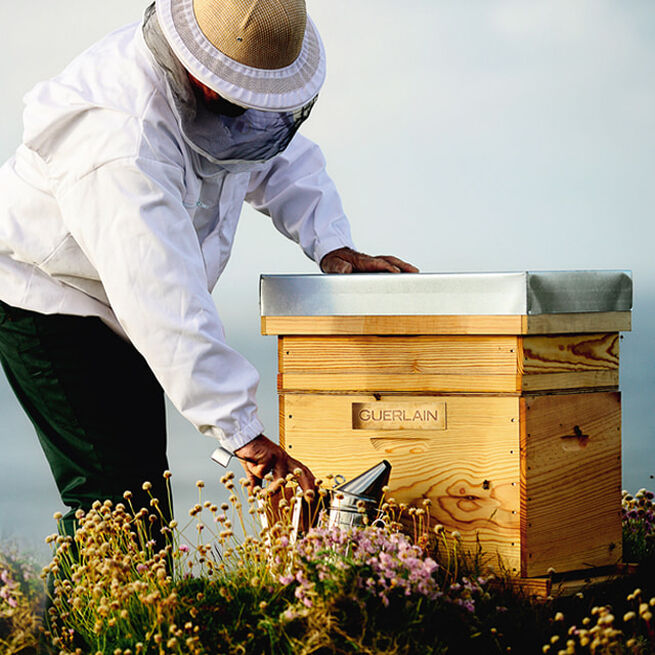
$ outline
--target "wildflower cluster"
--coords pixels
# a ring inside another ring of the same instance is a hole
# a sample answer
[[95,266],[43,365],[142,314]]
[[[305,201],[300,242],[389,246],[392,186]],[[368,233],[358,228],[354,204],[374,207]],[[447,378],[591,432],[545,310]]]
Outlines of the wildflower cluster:
[[355,570],[355,583],[357,588],[378,596],[384,605],[388,607],[390,594],[399,593],[406,596],[421,595],[434,599],[439,592],[434,574],[438,566],[430,557],[424,557],[420,548],[412,544],[408,537],[400,533],[392,533],[380,527],[369,526],[355,530],[347,530],[338,526],[329,527],[324,525],[309,531],[296,545],[295,576],[287,574],[280,577],[281,583],[289,583],[293,578],[297,583],[296,596],[307,608],[312,606],[311,598],[317,585],[331,584],[351,569]]
[[[52,576],[54,589],[50,614],[50,632],[46,633],[62,655],[92,652],[105,652],[108,644],[112,644],[112,651],[126,655],[152,652],[167,653],[198,653],[192,625],[180,630],[175,623],[178,598],[170,568],[173,560],[181,555],[170,541],[158,550],[155,530],[169,536],[171,529],[156,502],[152,502],[153,513],[144,508],[136,512],[130,511],[122,504],[113,505],[108,500],[103,503],[96,501],[88,514],[79,509],[76,516],[78,526],[74,536],[59,534],[52,535],[46,540],[56,545],[55,555],[42,574]],[[126,491],[126,501],[131,495]]]
[[655,556],[655,493],[641,488],[634,496],[623,490],[622,495],[622,513],[624,548],[624,557],[629,561],[641,561]]
[[[219,504],[203,499],[204,481],[197,481],[198,501],[189,511],[186,525],[165,516],[157,499],[151,496],[150,507],[135,511],[131,505],[132,493],[125,492],[126,504],[96,501],[89,512],[79,511],[75,514],[77,529],[72,537],[61,532],[46,539],[56,547],[54,557],[42,573],[55,581],[48,637],[62,655],[81,653],[108,652],[130,655],[153,653],[197,654],[214,651],[213,646],[223,636],[225,648],[247,641],[248,636],[229,624],[234,619],[240,623],[245,603],[254,602],[261,612],[281,598],[270,572],[271,562],[284,567],[292,551],[286,547],[292,537],[291,512],[307,498],[291,479],[280,482],[289,485],[288,494],[274,485],[247,495],[239,489],[231,471],[221,479],[229,501]],[[222,621],[211,634],[207,627],[219,614]],[[142,488],[149,493],[152,487],[147,481]],[[242,479],[238,485],[245,488],[247,481]]]
[[8,569],[2,569],[0,572],[0,600],[7,604],[11,608],[16,608],[18,604],[17,598],[19,585],[11,577],[11,575]]
[[[166,516],[153,496],[148,507],[135,511],[128,491],[123,505],[97,501],[88,512],[77,512],[75,534],[60,532],[47,538],[55,547],[54,557],[42,574],[52,580],[52,602],[46,639],[59,655],[230,655],[256,653],[283,655],[322,652],[338,654],[377,653],[507,652],[534,652],[541,648],[552,655],[655,652],[652,590],[644,579],[647,597],[638,588],[627,597],[628,607],[621,609],[626,590],[617,597],[594,599],[595,609],[578,607],[576,625],[567,626],[560,611],[551,619],[551,610],[573,611],[571,605],[558,605],[555,598],[539,610],[497,581],[487,583],[479,558],[473,561],[462,549],[461,536],[439,524],[430,526],[429,500],[417,509],[385,499],[372,526],[361,507],[363,526],[346,528],[331,524],[322,504],[329,491],[303,492],[292,475],[278,482],[267,476],[268,487],[245,490],[247,483],[228,472],[222,479],[227,502],[213,502],[203,498],[205,483],[197,481],[198,501],[179,522]],[[35,648],[38,622],[24,563],[4,559],[0,551],[0,653],[24,655],[20,648]],[[639,535],[643,555],[653,535],[653,493],[641,489],[634,497],[624,493],[624,530]]]
[[[607,655],[617,653],[651,653],[655,647],[655,633],[652,621],[655,608],[655,597],[646,602],[642,598],[642,589],[636,589],[627,596],[627,601],[635,608],[624,613],[622,618],[617,618],[612,607],[608,605],[592,607],[590,614],[582,619],[581,626],[571,625],[564,635],[560,629],[550,639],[550,643],[544,645],[541,652],[562,655],[586,653],[594,655]],[[564,627],[564,615],[559,611],[554,618],[554,624]]]
[[[293,586],[297,604],[284,612],[283,619],[290,620],[307,614],[307,610],[324,601],[328,595],[352,593],[359,598],[374,598],[387,608],[396,600],[407,598],[416,602],[421,599],[457,606],[471,613],[475,611],[475,597],[483,593],[484,579],[472,580],[466,577],[453,581],[452,572],[444,569],[405,533],[397,531],[394,522],[378,522],[373,526],[346,529],[337,525],[329,526],[324,515],[318,527],[311,529],[296,545],[291,567],[278,576],[279,583]],[[448,543],[448,539],[443,528],[439,532],[441,538]],[[419,540],[422,544],[428,540],[423,532]]]
[[41,603],[37,566],[31,559],[20,556],[15,547],[6,546],[0,549],[0,651],[5,655],[24,652],[36,646],[40,626],[39,615]]

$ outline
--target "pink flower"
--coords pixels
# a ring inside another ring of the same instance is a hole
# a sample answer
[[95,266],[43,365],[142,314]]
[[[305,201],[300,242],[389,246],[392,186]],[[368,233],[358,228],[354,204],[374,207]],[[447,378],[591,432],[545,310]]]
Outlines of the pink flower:
[[282,616],[285,620],[290,621],[296,618],[296,614],[293,610],[289,608],[282,613]]
[[17,605],[17,601],[10,593],[12,587],[17,586],[14,584],[6,583],[8,584],[0,589],[0,598],[4,600],[10,607],[15,608]]

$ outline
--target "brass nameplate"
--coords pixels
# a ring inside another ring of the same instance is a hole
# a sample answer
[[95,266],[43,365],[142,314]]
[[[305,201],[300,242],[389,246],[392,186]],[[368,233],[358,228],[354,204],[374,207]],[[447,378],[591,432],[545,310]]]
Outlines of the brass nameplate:
[[388,402],[352,403],[352,429],[379,430],[446,430],[446,402],[442,401],[421,402],[413,401],[411,402]]

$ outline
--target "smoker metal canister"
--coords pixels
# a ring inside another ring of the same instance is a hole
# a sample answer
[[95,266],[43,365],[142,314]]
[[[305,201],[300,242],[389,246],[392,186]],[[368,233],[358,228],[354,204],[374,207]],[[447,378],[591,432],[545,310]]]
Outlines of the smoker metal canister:
[[[383,494],[383,487],[388,483],[392,466],[386,459],[349,481],[343,483],[331,490],[331,499],[329,515],[329,527],[338,526],[346,529],[364,525],[364,516],[368,517],[369,521],[374,521],[379,516],[379,507]],[[358,506],[358,503],[363,503],[363,513]]]

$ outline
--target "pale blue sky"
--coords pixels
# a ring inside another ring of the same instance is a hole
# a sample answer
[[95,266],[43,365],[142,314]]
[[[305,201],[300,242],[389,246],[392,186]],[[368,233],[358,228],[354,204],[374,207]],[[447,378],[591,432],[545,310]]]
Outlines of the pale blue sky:
[[[358,247],[372,253],[394,252],[429,272],[546,269],[619,268],[634,271],[635,295],[633,331],[622,340],[622,373],[624,441],[624,486],[631,489],[655,484],[655,451],[652,409],[655,380],[655,298],[653,245],[655,115],[655,6],[651,1],[557,0],[538,2],[527,0],[409,0],[401,4],[384,0],[308,0],[309,9],[322,34],[328,53],[328,80],[304,133],[322,144],[331,173],[340,188]],[[0,21],[4,33],[0,48],[0,79],[3,89],[0,159],[6,160],[20,140],[21,96],[34,82],[56,73],[75,54],[114,27],[139,19],[145,4],[129,0],[99,3],[95,0],[26,0],[0,5]],[[230,341],[261,370],[260,407],[269,434],[276,437],[275,340],[259,336],[258,275],[262,272],[311,272],[317,270],[294,245],[275,234],[267,219],[247,209],[243,216],[232,260],[215,295]],[[47,531],[42,525],[59,506],[49,474],[33,434],[0,377],[0,535],[12,532],[34,537]],[[172,412],[171,464],[178,477],[180,507],[186,507],[195,478],[217,476],[206,457],[212,446]]]

